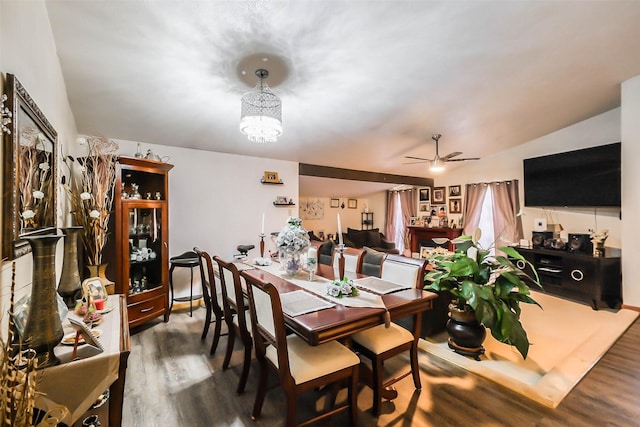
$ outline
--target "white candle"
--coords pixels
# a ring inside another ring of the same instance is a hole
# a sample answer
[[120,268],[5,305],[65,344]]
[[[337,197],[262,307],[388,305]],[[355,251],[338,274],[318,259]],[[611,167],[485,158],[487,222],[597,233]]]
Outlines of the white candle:
[[316,247],[311,246],[310,248],[309,246],[307,257],[311,259],[316,259],[317,261],[317,251]]
[[337,221],[338,231],[339,245],[343,245],[343,241],[341,223],[340,214],[337,214]]
[[261,234],[264,234],[265,215],[265,214],[263,211],[262,217],[261,230]]

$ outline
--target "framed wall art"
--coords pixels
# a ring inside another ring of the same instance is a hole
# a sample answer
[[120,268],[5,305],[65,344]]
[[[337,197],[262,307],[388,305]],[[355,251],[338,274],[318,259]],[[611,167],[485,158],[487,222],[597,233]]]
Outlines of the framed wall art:
[[419,191],[419,201],[422,202],[428,202],[430,201],[430,197],[431,189],[429,188],[421,188]]
[[433,198],[432,202],[435,204],[442,204],[446,202],[445,189],[445,187],[434,187],[433,190]]
[[453,186],[449,186],[449,197],[460,197],[461,195],[461,186],[459,185],[451,185]]
[[462,213],[462,200],[458,198],[450,198],[449,201],[449,213],[454,214],[458,214]]
[[348,199],[348,208],[351,209],[356,209],[357,207],[357,199]]
[[57,190],[57,134],[55,130],[15,75],[7,73],[5,85],[7,100],[5,107],[11,111],[11,122],[6,125],[10,131],[3,133],[3,224],[2,257],[11,260],[30,252],[32,248],[23,237],[42,234],[55,233],[56,222]]
[[262,182],[269,183],[279,183],[281,182],[278,175],[278,172],[272,171],[265,171],[263,177]]
[[331,198],[330,201],[330,208],[339,208],[340,206],[340,200],[337,198]]

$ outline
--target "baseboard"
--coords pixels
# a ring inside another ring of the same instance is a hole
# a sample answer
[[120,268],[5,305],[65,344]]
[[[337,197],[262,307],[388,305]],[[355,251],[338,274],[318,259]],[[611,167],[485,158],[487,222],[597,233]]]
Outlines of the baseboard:
[[621,308],[624,309],[632,310],[633,311],[640,312],[640,307],[623,304],[622,304]]

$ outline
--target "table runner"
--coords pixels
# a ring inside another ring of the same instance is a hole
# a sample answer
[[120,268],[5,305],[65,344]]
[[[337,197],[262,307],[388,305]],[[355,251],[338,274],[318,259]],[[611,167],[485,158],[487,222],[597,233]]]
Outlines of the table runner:
[[293,277],[289,275],[284,271],[280,269],[280,264],[274,263],[269,266],[261,266],[255,265],[254,267],[279,277],[296,285],[308,291],[335,303],[350,307],[373,308],[387,309],[381,297],[370,292],[359,290],[359,294],[354,297],[347,297],[337,298],[327,295],[327,285],[333,281],[316,275],[313,282],[306,280],[308,273],[300,273]]

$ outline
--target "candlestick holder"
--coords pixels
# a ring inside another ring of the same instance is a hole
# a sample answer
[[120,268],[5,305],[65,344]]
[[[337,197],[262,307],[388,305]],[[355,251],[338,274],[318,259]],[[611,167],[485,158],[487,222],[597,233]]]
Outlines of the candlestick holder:
[[259,247],[260,249],[260,257],[263,258],[264,258],[264,250],[265,246],[264,239],[265,235],[266,234],[262,233],[259,235],[260,239]]
[[345,245],[343,244],[339,244],[337,248],[337,249],[339,253],[338,265],[339,277],[338,279],[342,281],[345,276],[345,260],[344,255]]

